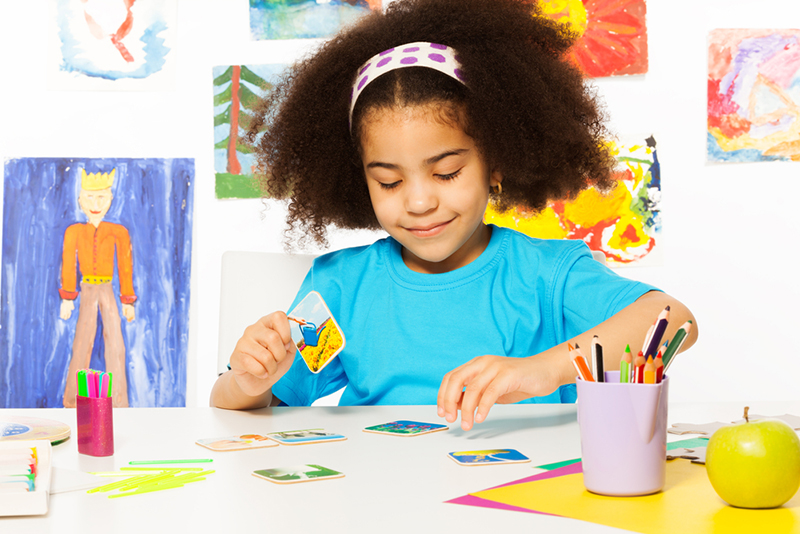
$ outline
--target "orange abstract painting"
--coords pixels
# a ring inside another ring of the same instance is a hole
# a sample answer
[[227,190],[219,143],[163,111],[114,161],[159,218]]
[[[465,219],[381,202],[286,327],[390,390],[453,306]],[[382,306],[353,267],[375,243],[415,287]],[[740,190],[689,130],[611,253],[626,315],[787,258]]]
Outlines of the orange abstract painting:
[[568,23],[580,36],[570,52],[571,58],[588,77],[603,77],[647,73],[648,67],[647,32],[645,19],[646,15],[646,5],[644,0],[543,0],[540,4],[545,15],[559,22]]

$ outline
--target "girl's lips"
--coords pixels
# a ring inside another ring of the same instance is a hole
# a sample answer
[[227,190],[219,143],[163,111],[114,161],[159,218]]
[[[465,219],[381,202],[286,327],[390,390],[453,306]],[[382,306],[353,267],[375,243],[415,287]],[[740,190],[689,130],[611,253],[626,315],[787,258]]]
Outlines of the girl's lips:
[[432,226],[420,227],[407,228],[408,231],[417,237],[429,237],[437,235],[442,232],[451,221],[447,221],[442,223],[436,224]]

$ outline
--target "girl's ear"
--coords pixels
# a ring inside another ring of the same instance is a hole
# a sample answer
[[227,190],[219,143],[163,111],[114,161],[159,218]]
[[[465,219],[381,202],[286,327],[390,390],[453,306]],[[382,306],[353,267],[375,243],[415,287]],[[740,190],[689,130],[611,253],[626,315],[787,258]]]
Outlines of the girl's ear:
[[502,183],[503,179],[503,177],[499,170],[493,170],[490,176],[490,187],[494,188],[495,187]]

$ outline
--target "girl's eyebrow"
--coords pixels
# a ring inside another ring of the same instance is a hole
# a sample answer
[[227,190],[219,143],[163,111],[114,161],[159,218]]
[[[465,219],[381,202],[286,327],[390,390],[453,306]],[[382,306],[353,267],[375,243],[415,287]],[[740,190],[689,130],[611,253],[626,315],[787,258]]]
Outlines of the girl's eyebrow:
[[[468,152],[471,149],[465,148],[460,149],[454,149],[445,151],[429,158],[424,161],[424,166],[429,166],[448,157],[461,155]],[[366,165],[367,169],[376,168],[397,169],[400,167],[395,164],[380,162],[371,162]]]

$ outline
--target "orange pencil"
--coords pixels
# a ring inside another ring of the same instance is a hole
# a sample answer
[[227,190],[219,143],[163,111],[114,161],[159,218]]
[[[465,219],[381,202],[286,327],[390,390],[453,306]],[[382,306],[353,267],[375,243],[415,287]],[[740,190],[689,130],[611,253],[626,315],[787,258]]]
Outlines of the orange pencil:
[[587,363],[585,359],[582,355],[577,355],[572,361],[573,365],[575,368],[579,376],[585,381],[590,382],[588,381],[595,382]]
[[643,369],[644,381],[645,384],[656,384],[656,367],[652,356],[648,357]]
[[663,359],[660,351],[655,360],[656,376],[656,383],[661,383],[663,379],[663,374],[664,368]]
[[645,359],[641,350],[636,357],[634,361],[634,378],[633,382],[639,384],[644,383],[644,373]]

